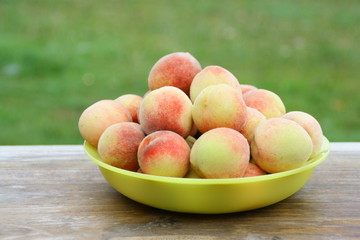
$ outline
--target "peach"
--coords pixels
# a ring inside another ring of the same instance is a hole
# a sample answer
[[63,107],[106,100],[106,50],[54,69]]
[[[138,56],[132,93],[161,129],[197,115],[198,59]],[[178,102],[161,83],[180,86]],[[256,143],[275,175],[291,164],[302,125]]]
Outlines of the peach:
[[285,114],[286,110],[284,105],[280,97],[276,94],[268,90],[260,89],[256,89],[258,90],[253,90],[243,95],[243,96],[246,106],[254,108],[261,112],[267,119],[269,118],[280,117]]
[[196,140],[193,136],[189,136],[185,139],[188,144],[191,149]]
[[196,140],[197,139],[203,134],[199,131],[197,131],[195,135],[193,136]]
[[163,130],[161,131],[153,132],[144,138],[140,145],[138,149],[138,160],[141,170],[146,174],[162,176],[175,177],[184,177],[189,169],[190,163],[189,159],[190,153],[190,148],[185,140],[179,135],[171,131]]
[[255,163],[266,172],[273,173],[285,171],[301,167],[310,157],[312,152],[313,146],[310,136],[300,125],[293,121],[282,118],[272,118],[267,120],[258,126],[255,131],[254,137],[251,144],[251,154]]
[[145,136],[139,124],[131,122],[122,122],[120,123],[114,124],[107,128],[101,136],[99,140],[98,147],[98,152],[103,162],[116,167],[132,171],[136,171],[139,167],[137,159],[137,151],[141,141],[142,141]]
[[255,86],[246,84],[241,84],[240,87],[242,91],[242,94],[244,94],[253,90],[256,90],[257,88]]
[[248,141],[249,143],[250,145],[251,143],[256,127],[266,120],[265,116],[262,113],[255,109],[250,107],[246,107],[247,117],[246,116],[246,121],[243,127],[240,131]]
[[192,105],[191,101],[185,93],[179,89],[171,86],[167,86],[152,91],[145,96],[139,108],[139,121],[146,134],[161,130],[168,130],[173,131],[185,138],[190,134],[193,124],[191,113]]
[[219,84],[227,84],[237,89],[241,94],[241,90],[240,85],[236,77],[229,71],[222,67],[218,66],[207,66],[200,72],[195,76],[192,83],[190,87],[190,99],[191,99],[193,103],[202,90],[209,86]]
[[246,119],[246,106],[242,98],[242,95],[234,88],[226,84],[218,84],[206,87],[198,96],[195,101],[192,110],[192,114],[193,120],[198,130],[203,133],[209,130],[220,127],[228,127],[240,131],[245,123]]
[[192,169],[191,165],[189,169],[189,170],[185,176],[183,177],[188,178],[200,178],[200,176],[198,176],[196,172]]
[[176,87],[182,90],[185,94],[189,95],[190,87],[194,77],[197,73],[201,71],[201,66],[197,59],[193,57],[190,53],[182,52],[176,52],[164,56],[158,60],[152,68],[149,75],[148,80],[149,89],[154,90],[166,86],[171,86]]
[[133,121],[134,122],[138,123],[138,119],[137,112],[139,107],[141,103],[143,98],[137,95],[133,94],[126,94],[124,95],[123,95],[114,100],[115,102],[119,103],[125,107],[130,113]]
[[195,124],[193,124],[192,129],[190,131],[189,135],[191,136],[195,136],[198,132],[198,130]]
[[143,96],[143,99],[149,92],[150,94],[151,90],[149,90],[146,92],[145,93]]
[[265,175],[268,174],[258,166],[255,164],[251,162],[249,162],[249,164],[243,176],[244,177],[251,177]]
[[113,124],[121,122],[131,122],[132,120],[131,116],[129,112],[126,108],[112,100],[100,100],[90,106],[84,110],[79,119],[78,126],[81,136],[90,144],[97,148],[99,139],[105,129]]
[[248,142],[242,134],[235,130],[228,128],[216,128],[204,133],[194,144],[191,150],[190,159],[191,166],[198,176],[205,178],[235,178],[242,177],[248,165],[250,156],[250,150]]
[[296,122],[302,126],[307,132],[310,136],[312,140],[313,146],[313,151],[311,157],[313,157],[320,153],[323,142],[323,134],[321,126],[317,120],[311,115],[307,113],[299,111],[294,111],[286,113],[283,117],[282,115],[282,117]]

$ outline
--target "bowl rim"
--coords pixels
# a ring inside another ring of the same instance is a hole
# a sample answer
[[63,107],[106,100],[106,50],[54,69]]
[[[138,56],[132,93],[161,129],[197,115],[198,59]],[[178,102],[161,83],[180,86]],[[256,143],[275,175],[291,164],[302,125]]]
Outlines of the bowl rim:
[[301,167],[290,170],[277,173],[273,173],[260,176],[249,177],[235,178],[207,179],[201,178],[184,178],[170,177],[151,175],[127,170],[115,167],[105,163],[92,154],[91,152],[96,152],[97,154],[97,149],[88,143],[89,142],[84,141],[83,145],[86,155],[95,163],[100,167],[111,171],[117,173],[125,175],[129,177],[133,177],[145,180],[152,181],[169,183],[178,184],[185,184],[212,185],[235,184],[239,184],[255,182],[259,182],[282,178],[291,175],[306,171],[310,169],[314,168],[325,160],[329,154],[330,150],[330,144],[327,138],[324,135],[323,142],[322,150],[320,153],[306,161],[306,163]]

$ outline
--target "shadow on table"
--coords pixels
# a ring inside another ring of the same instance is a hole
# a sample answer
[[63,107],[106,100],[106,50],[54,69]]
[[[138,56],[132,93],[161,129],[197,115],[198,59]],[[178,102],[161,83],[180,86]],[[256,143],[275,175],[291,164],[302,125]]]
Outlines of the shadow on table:
[[[203,239],[214,239],[218,236],[222,236],[226,235],[236,237],[242,236],[251,239],[263,239],[260,233],[264,231],[271,235],[271,239],[282,239],[277,235],[279,230],[291,222],[295,223],[295,217],[306,214],[313,213],[315,209],[309,204],[305,204],[301,197],[301,191],[286,199],[273,205],[258,209],[249,211],[224,214],[193,214],[173,212],[154,208],[136,202],[111,189],[108,193],[107,197],[120,202],[118,211],[112,207],[112,213],[106,217],[112,219],[110,226],[104,229],[105,239],[110,239],[116,237],[136,236],[143,237],[148,237],[155,236],[159,239],[161,235],[166,239],[172,239],[172,236],[181,236],[181,239],[190,239],[194,235],[198,239],[199,232],[204,232]],[[122,222],[124,212],[128,213],[128,218]]]

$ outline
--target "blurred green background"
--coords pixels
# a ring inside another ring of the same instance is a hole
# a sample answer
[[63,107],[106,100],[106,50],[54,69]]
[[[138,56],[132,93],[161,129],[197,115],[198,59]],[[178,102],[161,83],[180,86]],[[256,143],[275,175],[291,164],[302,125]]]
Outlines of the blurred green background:
[[244,84],[250,84],[273,91],[281,97],[289,111],[298,110],[308,112],[318,119],[326,136],[332,141],[360,141],[360,27],[360,1],[213,1],[138,1],[97,1],[81,0],[59,1],[26,1],[0,0],[0,145],[23,144],[81,144],[82,140],[77,130],[77,121],[82,111],[88,106],[101,99],[112,99],[127,93],[144,94],[147,90],[147,76],[153,64],[161,57],[172,52],[183,51],[189,52],[199,60],[203,67],[210,65],[219,65],[229,70]]

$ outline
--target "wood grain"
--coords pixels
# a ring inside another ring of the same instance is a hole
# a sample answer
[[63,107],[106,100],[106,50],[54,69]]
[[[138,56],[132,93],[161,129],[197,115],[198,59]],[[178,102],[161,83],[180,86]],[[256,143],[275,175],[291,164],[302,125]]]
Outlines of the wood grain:
[[254,239],[258,240],[267,239],[273,240],[290,239],[360,239],[360,143],[331,143],[332,150],[328,159],[317,167],[312,178],[301,190],[286,200],[265,208],[245,212],[217,215],[204,215],[186,214],[163,211],[142,205],[126,198],[111,188],[103,178],[98,169],[84,154],[82,146],[76,145],[52,146],[0,146],[0,239],[6,240],[23,239],[185,239]]

